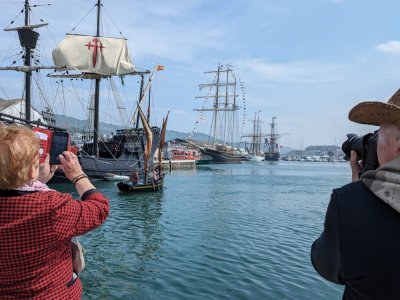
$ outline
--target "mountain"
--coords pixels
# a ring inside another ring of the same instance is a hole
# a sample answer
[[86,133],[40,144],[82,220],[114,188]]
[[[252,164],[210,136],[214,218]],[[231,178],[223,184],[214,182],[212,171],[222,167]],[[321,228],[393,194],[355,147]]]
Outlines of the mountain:
[[[86,120],[82,120],[67,116],[55,114],[56,126],[63,128],[69,128],[72,135],[73,133],[79,132],[83,132],[86,126],[87,122]],[[117,129],[123,129],[123,127],[105,123],[99,121],[99,126],[101,134],[111,135],[111,133],[115,133]],[[182,139],[189,139],[190,133],[179,132],[172,130],[167,130],[166,141],[179,138]],[[200,133],[194,133],[191,139],[202,141],[207,141],[210,137],[206,134]]]

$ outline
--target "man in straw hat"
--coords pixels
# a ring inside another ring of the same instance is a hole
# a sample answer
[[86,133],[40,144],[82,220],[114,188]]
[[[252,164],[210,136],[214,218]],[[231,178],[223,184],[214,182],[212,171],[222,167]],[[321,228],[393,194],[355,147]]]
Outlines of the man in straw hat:
[[366,172],[358,179],[358,173],[360,169],[355,151],[351,152],[351,164],[353,176],[353,182],[333,191],[325,219],[324,230],[319,238],[313,244],[311,250],[311,260],[314,267],[321,276],[332,282],[345,285],[343,299],[400,299],[400,88],[386,103],[380,102],[362,102],[353,107],[348,115],[350,120],[359,123],[380,126],[378,134],[377,153],[380,168]]

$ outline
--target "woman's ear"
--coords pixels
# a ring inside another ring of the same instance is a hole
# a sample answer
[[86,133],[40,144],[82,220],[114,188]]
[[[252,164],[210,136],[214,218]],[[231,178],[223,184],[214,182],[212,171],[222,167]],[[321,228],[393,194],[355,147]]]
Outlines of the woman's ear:
[[38,176],[39,172],[39,167],[38,165],[35,165],[31,166],[31,167],[29,175],[30,179],[31,180],[36,180]]

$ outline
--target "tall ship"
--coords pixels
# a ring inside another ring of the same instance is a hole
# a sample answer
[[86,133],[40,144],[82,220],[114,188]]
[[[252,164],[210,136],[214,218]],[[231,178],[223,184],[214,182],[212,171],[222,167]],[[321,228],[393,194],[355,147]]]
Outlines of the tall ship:
[[[14,34],[13,42],[9,42],[9,48],[1,59],[0,69],[2,77],[0,89],[6,97],[6,99],[0,98],[0,122],[7,124],[17,124],[31,127],[32,128],[41,128],[52,132],[56,131],[67,132],[67,129],[56,126],[55,115],[48,106],[49,101],[45,101],[41,106],[33,106],[33,93],[43,99],[47,92],[43,84],[43,71],[54,70],[55,66],[51,64],[46,66],[42,62],[41,52],[38,48],[43,45],[40,44],[40,38],[39,29],[48,25],[48,23],[40,19],[40,23],[31,24],[31,11],[35,6],[31,6],[28,0],[25,0],[19,14],[23,19],[22,25],[15,25],[16,18],[10,21],[8,26],[3,31]],[[21,98],[15,99],[9,99],[6,89],[9,85],[14,85],[19,76],[22,81],[22,94]],[[16,46],[14,41],[19,41],[20,47]],[[74,152],[77,151],[74,146]]]
[[266,135],[265,141],[267,146],[267,148],[265,152],[265,161],[278,161],[280,157],[280,148],[278,142],[279,137],[280,139],[280,134],[278,134],[276,129],[277,125],[275,121],[277,117],[272,117],[272,121],[270,125],[270,133]]
[[260,118],[259,112],[256,112],[253,121],[253,128],[252,132],[241,136],[250,140],[245,142],[245,148],[247,153],[246,158],[247,161],[262,161],[266,158],[263,150],[265,134],[262,133],[262,122]]
[[196,144],[204,156],[211,158],[210,163],[239,163],[246,159],[245,154],[239,147],[240,137],[239,127],[240,123],[239,117],[239,113],[244,107],[244,94],[239,101],[238,91],[240,82],[234,73],[231,65],[221,65],[220,63],[215,71],[206,71],[205,74],[214,75],[214,79],[211,83],[199,84],[199,91],[206,91],[206,94],[198,96],[195,98],[205,100],[201,108],[193,109],[202,115],[212,113],[209,130],[209,135],[210,139],[205,143],[201,143],[191,141],[191,143]]
[[[162,148],[161,143],[166,130],[166,123],[159,127],[151,122],[153,99],[150,95],[152,84],[158,71],[163,70],[163,66],[158,64],[151,70],[137,69],[132,61],[126,38],[122,36],[116,37],[105,37],[102,33],[102,16],[103,4],[101,0],[96,0],[94,4],[96,15],[95,33],[91,35],[72,33],[76,28],[72,29],[52,52],[53,66],[46,68],[54,71],[46,75],[55,84],[58,91],[54,99],[48,100],[47,114],[54,115],[60,107],[80,107],[87,124],[82,133],[82,144],[77,154],[83,170],[89,177],[100,178],[110,174],[121,175],[130,175],[135,170],[139,170],[145,182],[149,177],[153,168],[153,159],[157,149]],[[111,113],[113,121],[119,121],[118,129],[110,134],[102,133],[100,123],[110,119]],[[132,81],[136,84],[137,80],[127,79],[133,76],[140,77],[137,93],[132,94]],[[26,25],[22,27],[31,37],[36,35],[33,30],[36,26]],[[129,91],[125,93],[127,100],[123,98],[118,88],[128,89],[129,85]],[[24,8],[29,20],[29,12],[31,8],[27,0]],[[62,124],[70,133],[75,124]],[[21,43],[25,50],[33,48],[30,44],[25,45]],[[26,112],[30,111],[31,104],[26,101]],[[62,178],[64,173],[58,172],[55,176]],[[24,89],[28,95],[29,86],[25,85]],[[29,114],[25,113],[22,118],[29,119]],[[28,73],[35,69],[30,67]],[[29,55],[24,55],[25,61]],[[28,77],[26,83],[32,80]],[[31,38],[26,39],[28,44]],[[114,78],[119,79],[119,83]],[[77,86],[79,82],[79,91]]]

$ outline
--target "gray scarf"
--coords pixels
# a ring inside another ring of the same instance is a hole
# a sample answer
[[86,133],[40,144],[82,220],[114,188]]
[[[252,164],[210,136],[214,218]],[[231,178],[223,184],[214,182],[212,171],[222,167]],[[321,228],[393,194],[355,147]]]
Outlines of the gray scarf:
[[400,212],[400,156],[375,170],[369,171],[364,173],[361,177],[361,179],[368,189],[383,201],[389,205],[398,212]]

